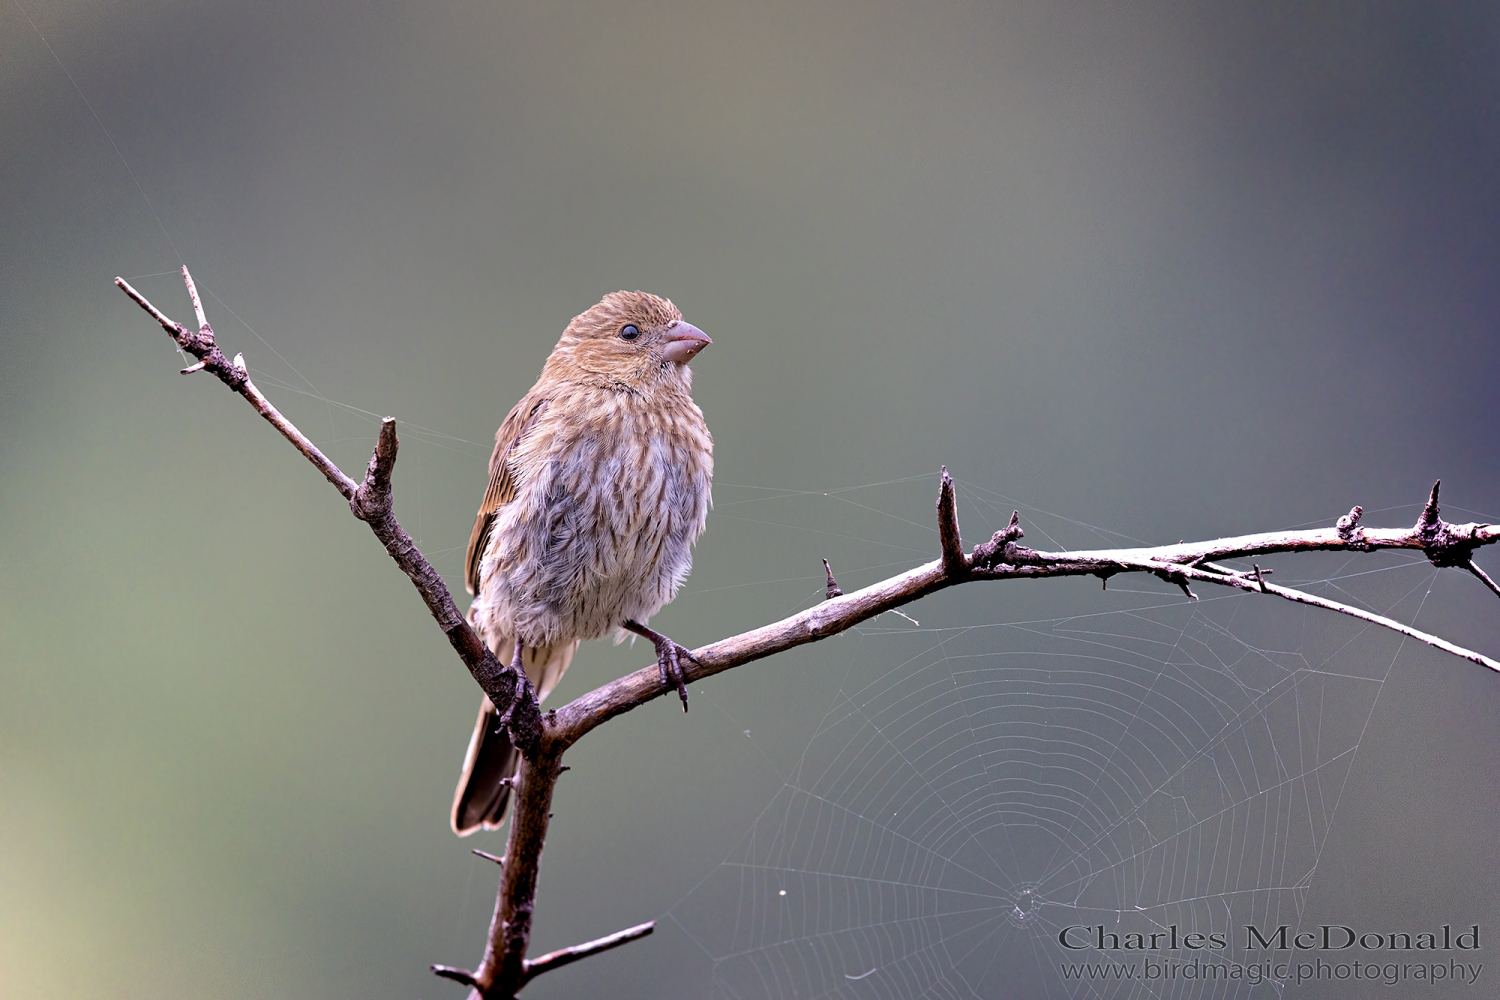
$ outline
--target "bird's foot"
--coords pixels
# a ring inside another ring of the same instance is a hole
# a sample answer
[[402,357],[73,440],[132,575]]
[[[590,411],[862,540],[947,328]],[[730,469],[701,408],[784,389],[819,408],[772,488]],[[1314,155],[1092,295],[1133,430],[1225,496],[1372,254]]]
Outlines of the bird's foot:
[[682,664],[683,659],[699,663],[689,650],[670,638],[646,626],[632,620],[623,623],[626,629],[652,642],[655,650],[663,688],[675,687],[681,699],[684,711],[688,711],[688,696]]

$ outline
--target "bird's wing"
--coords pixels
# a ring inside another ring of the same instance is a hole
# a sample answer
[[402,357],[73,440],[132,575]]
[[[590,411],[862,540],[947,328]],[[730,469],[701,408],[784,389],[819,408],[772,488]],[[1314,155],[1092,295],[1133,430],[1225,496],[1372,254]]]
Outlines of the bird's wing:
[[516,405],[502,423],[496,434],[496,444],[490,460],[488,485],[476,517],[467,549],[465,576],[466,587],[470,595],[477,594],[480,586],[480,565],[494,520],[499,509],[515,497],[516,487],[509,465],[510,454],[549,402],[530,393]]

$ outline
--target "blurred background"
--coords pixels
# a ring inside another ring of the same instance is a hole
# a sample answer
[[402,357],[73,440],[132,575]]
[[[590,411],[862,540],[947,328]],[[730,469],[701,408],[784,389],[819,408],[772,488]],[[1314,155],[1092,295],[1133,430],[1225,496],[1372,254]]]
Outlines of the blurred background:
[[[426,966],[478,962],[497,873],[468,849],[504,850],[499,836],[457,841],[445,817],[479,695],[406,582],[322,478],[219,383],[187,377],[168,337],[110,284],[122,274],[179,321],[192,317],[177,271],[191,267],[227,354],[243,351],[261,388],[349,473],[363,469],[381,414],[402,420],[396,511],[456,590],[495,425],[529,386],[568,319],[618,287],[665,294],[716,341],[695,363],[695,393],[716,438],[716,507],[684,593],[652,623],[692,647],[815,604],[825,555],[848,590],[935,555],[932,506],[940,463],[966,484],[961,519],[972,544],[1021,507],[1029,530],[1048,512],[1150,543],[1330,522],[1359,502],[1373,525],[1409,524],[1438,476],[1451,520],[1500,520],[1495,380],[1500,371],[1500,13],[1493,4],[1048,4],[336,3],[0,2],[0,994],[16,997],[459,997]],[[852,646],[805,649],[703,684],[687,717],[663,699],[596,732],[571,753],[543,866],[535,953],[660,918],[656,936],[536,981],[527,996],[727,996],[698,921],[737,920],[739,899],[700,892],[776,794],[843,685]],[[1389,642],[1371,669],[1383,678],[1302,899],[1304,922],[1500,927],[1493,831],[1500,816],[1500,676]],[[969,587],[908,609],[925,627],[1107,610],[1095,585]],[[1416,569],[1421,628],[1500,654],[1496,600],[1465,574]],[[554,697],[568,699],[650,659],[648,649],[591,643]],[[1058,520],[1034,544],[1098,545],[1105,536]],[[1368,986],[1324,983],[1293,996],[1368,996]],[[1288,647],[1318,620],[1289,612]]]

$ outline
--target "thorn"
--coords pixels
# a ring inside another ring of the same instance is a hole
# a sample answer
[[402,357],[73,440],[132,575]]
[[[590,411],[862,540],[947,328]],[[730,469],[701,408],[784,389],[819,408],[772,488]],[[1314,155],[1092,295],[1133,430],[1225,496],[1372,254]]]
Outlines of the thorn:
[[433,973],[440,977],[460,982],[482,992],[482,988],[472,972],[454,967],[434,964],[430,967]]
[[506,777],[499,780],[498,784],[506,788],[514,788],[515,779],[512,777]]
[[[1255,578],[1260,587],[1260,591],[1264,594],[1269,593],[1267,586],[1264,580],[1263,572],[1258,564],[1253,564]],[[1266,573],[1273,572],[1270,570],[1265,570]]]
[[1434,484],[1429,498],[1412,532],[1420,539],[1425,554],[1434,566],[1463,568],[1472,562],[1472,552],[1484,543],[1476,540],[1477,525],[1456,526],[1444,521],[1440,516],[1439,495],[1441,479]]
[[1435,482],[1428,500],[1420,516],[1416,527],[1426,533],[1430,533],[1436,530],[1441,523],[1440,515],[1439,494],[1441,483],[1440,479]]
[[1471,557],[1464,567],[1488,587],[1497,597],[1500,597],[1500,586],[1479,567],[1473,562]]
[[195,363],[181,370],[181,374],[185,375],[194,373],[198,371],[203,370],[206,366],[206,360],[200,360]]
[[502,866],[505,864],[505,857],[496,855],[479,849],[472,849],[473,854]]
[[1163,568],[1150,571],[1163,581],[1177,585],[1188,599],[1195,601],[1199,599],[1190,589],[1184,575],[1179,572],[1175,572],[1170,569]]
[[571,766],[564,765],[560,767],[558,771],[559,775],[563,773],[571,770]]
[[826,558],[822,560],[825,570],[827,579],[826,594],[825,599],[832,599],[843,595],[843,591],[840,587],[835,578],[828,561]]
[[242,372],[247,372],[246,362],[242,353],[237,353],[233,361],[234,366]]

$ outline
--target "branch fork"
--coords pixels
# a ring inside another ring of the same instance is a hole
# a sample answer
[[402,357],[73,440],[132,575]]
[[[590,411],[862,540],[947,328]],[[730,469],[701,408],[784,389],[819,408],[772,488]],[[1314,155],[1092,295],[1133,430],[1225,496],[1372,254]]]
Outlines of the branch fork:
[[205,316],[197,290],[185,266],[183,272],[189,295],[199,322],[199,330],[192,331],[165,316],[122,278],[115,278],[115,284],[140,305],[169,333],[180,348],[198,359],[195,363],[181,370],[181,374],[190,374],[206,369],[235,391],[241,392],[250,378],[242,362],[237,365],[226,358],[216,343],[215,334]]
[[1445,521],[1440,517],[1439,494],[1441,479],[1433,485],[1429,498],[1414,528],[1422,539],[1424,552],[1433,566],[1466,568],[1472,565],[1472,553],[1485,542],[1477,538],[1479,526],[1475,524],[1455,525]]
[[[620,946],[650,935],[655,930],[653,920],[589,942],[550,952],[536,959],[523,961],[518,990],[538,975]],[[482,996],[486,995],[488,988],[473,971],[450,966],[433,964],[430,968],[436,975],[468,985]]]

